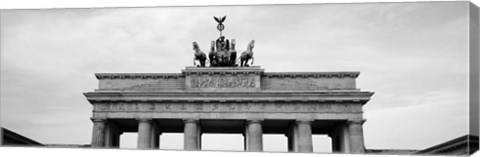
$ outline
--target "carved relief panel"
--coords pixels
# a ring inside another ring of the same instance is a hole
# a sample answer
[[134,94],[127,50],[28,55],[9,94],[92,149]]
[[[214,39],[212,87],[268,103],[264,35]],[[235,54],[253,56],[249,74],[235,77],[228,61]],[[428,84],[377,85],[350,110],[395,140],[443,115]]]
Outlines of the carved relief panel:
[[254,76],[238,75],[217,75],[215,76],[203,75],[201,76],[190,76],[190,80],[191,88],[225,88],[248,87],[252,88],[255,87],[255,80]]

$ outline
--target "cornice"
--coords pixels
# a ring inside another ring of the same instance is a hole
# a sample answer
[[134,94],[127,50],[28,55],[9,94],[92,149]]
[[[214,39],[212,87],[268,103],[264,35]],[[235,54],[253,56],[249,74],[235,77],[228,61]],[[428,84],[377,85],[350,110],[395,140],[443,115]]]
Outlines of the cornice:
[[256,75],[261,75],[262,77],[273,78],[357,78],[360,73],[358,72],[268,72],[264,72],[260,70],[225,70],[227,71],[219,70],[207,70],[203,71],[182,71],[182,73],[95,73],[96,78],[100,80],[105,79],[176,79],[181,77],[185,77],[187,75],[228,75],[226,74],[235,75],[240,75],[238,74],[247,75],[251,74]]
[[176,79],[180,77],[184,77],[185,76],[179,73],[96,73],[95,75],[97,79],[101,80],[102,79],[160,79],[158,78],[165,79]]
[[240,92],[236,93],[232,92],[225,93],[211,92],[212,93],[204,92],[199,93],[191,92],[89,92],[91,93],[83,93],[91,103],[98,102],[114,102],[118,101],[131,102],[188,102],[186,103],[201,102],[205,103],[212,102],[256,102],[281,102],[290,103],[299,102],[303,103],[312,102],[327,102],[340,103],[347,102],[364,104],[369,101],[373,93],[369,92],[307,92],[309,93],[301,92],[296,93],[294,92],[255,92],[251,93],[245,92]]
[[269,78],[357,78],[361,72],[354,71],[340,72],[266,72],[258,66],[252,66],[250,67],[187,67],[181,70],[181,73],[96,73],[95,75],[98,80],[105,79],[167,79],[171,78],[176,79],[180,77],[185,77],[191,75],[249,75],[251,74]]
[[187,75],[223,75],[227,74],[236,75],[240,74],[247,75],[249,74],[260,75],[264,72],[264,69],[262,69],[258,66],[252,66],[250,67],[186,67],[186,69],[182,69],[182,74]]
[[250,96],[259,97],[272,96],[287,97],[310,96],[371,96],[375,93],[371,92],[353,90],[349,91],[345,90],[339,91],[330,91],[319,91],[315,92],[301,91],[300,92],[294,91],[287,92],[287,91],[276,92],[276,91],[251,92],[182,92],[148,92],[124,91],[107,91],[87,92],[83,94],[90,97],[95,95],[100,96],[155,96],[153,97],[162,96],[169,96],[167,97],[176,96],[184,97],[187,96],[198,96],[200,97],[211,96],[226,97],[224,96],[235,97],[239,97]]
[[360,72],[269,72],[263,74],[264,77],[273,78],[310,78],[308,77],[317,78],[334,78],[332,77],[341,78],[347,78],[345,77],[352,78],[356,78],[359,76]]

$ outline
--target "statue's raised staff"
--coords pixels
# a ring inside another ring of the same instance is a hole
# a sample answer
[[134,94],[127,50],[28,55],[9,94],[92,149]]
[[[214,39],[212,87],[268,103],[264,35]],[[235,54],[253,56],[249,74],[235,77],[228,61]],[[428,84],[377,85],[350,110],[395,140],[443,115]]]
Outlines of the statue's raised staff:
[[248,62],[251,58],[252,62],[251,60],[251,64],[252,66],[254,62],[253,51],[255,41],[254,40],[250,40],[252,41],[248,44],[247,49],[247,50],[242,53],[239,59],[240,59],[240,66],[243,67],[247,67],[249,66]]
[[220,36],[222,36],[222,31],[224,30],[225,26],[223,24],[224,20],[225,22],[226,16],[222,16],[224,17],[214,17],[215,21],[218,23],[217,28],[220,32]]
[[200,63],[199,67],[205,67],[206,58],[206,54],[201,51],[199,45],[198,46],[197,42],[193,42],[194,57],[193,62],[195,66],[196,64],[195,60],[198,60],[199,64]]

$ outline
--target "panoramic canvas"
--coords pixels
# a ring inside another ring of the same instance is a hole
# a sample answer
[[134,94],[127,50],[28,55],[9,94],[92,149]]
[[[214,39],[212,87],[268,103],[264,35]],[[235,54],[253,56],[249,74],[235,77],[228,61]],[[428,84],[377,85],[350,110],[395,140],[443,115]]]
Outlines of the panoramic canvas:
[[478,147],[478,121],[473,132],[469,123],[469,52],[471,12],[479,9],[466,2],[423,2],[419,3],[376,3],[221,6],[59,9],[22,9],[1,11],[0,53],[1,75],[1,108],[2,146],[137,149],[278,152],[387,154],[469,154]]

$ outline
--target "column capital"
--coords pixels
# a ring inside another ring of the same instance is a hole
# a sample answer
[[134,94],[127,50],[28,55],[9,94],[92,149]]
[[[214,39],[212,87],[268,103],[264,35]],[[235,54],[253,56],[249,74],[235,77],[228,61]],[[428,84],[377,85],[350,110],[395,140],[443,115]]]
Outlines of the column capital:
[[260,123],[261,124],[263,120],[261,119],[248,119],[246,120],[247,124],[256,123]]
[[97,118],[91,117],[93,118],[90,118],[92,122],[106,122],[107,119],[105,118]]
[[199,121],[199,119],[196,119],[192,118],[190,119],[183,119],[184,123],[198,123]]
[[148,122],[152,120],[151,118],[137,118],[136,120],[139,122]]
[[296,120],[295,123],[298,124],[310,124],[314,121],[312,120]]
[[355,119],[351,120],[348,120],[347,123],[350,124],[358,124],[363,125],[366,121],[366,119]]

